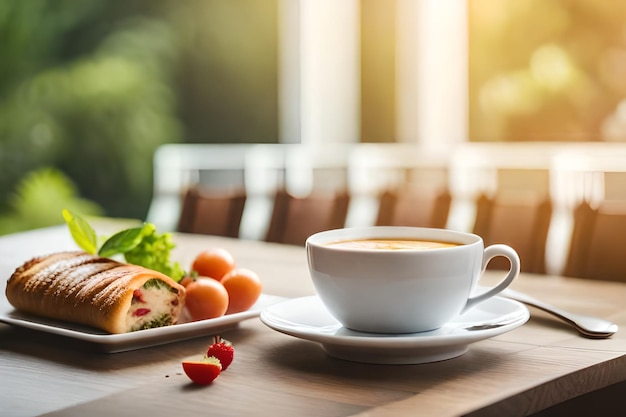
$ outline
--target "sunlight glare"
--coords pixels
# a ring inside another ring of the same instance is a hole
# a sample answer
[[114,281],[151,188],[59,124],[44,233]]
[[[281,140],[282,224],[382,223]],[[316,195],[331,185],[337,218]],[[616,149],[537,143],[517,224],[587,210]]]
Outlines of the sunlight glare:
[[548,89],[554,91],[558,91],[567,87],[573,80],[575,73],[575,69],[573,64],[567,53],[559,45],[553,44],[542,45],[532,55],[530,63],[530,69],[533,76],[539,83]]

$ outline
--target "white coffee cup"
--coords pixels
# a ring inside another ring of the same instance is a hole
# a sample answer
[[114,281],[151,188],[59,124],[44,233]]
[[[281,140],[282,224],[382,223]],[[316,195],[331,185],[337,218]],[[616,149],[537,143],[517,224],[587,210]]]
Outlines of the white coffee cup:
[[[444,229],[401,227],[372,226],[366,227],[337,229],[317,233],[307,238],[306,247],[310,274],[317,293],[328,310],[344,327],[358,331],[378,333],[410,333],[428,331],[436,329],[483,301],[501,292],[520,274],[520,260],[514,249],[506,245],[496,244],[485,248],[481,237],[474,234]],[[449,247],[426,249],[370,249],[347,247],[331,243],[367,239],[386,239],[449,242],[456,245]],[[500,283],[475,296],[473,292],[489,261],[496,256],[506,257],[510,262],[510,269]]]

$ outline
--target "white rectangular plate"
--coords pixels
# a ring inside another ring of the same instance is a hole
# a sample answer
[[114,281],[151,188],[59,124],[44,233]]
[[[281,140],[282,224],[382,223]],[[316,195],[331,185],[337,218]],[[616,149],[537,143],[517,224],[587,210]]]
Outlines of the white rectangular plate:
[[227,315],[218,318],[196,321],[120,334],[110,334],[89,327],[47,319],[19,312],[12,307],[1,304],[0,322],[33,330],[67,337],[90,343],[102,351],[112,353],[137,349],[189,339],[213,334],[236,325],[241,321],[259,316],[262,309],[281,301],[285,301],[284,297],[262,294],[256,304],[246,311]]

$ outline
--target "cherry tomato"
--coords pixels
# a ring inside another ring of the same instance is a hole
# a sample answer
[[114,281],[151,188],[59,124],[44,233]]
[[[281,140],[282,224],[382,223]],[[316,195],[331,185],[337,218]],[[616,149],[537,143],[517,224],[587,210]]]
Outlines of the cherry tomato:
[[191,360],[182,362],[182,366],[185,373],[194,383],[204,385],[210,384],[221,373],[222,367],[220,361],[214,357],[204,357],[202,360],[196,361]]
[[235,269],[225,275],[220,282],[225,288],[229,296],[229,304],[226,314],[236,313],[249,309],[258,299],[262,291],[262,285],[261,280],[256,273],[248,269],[242,268]]
[[187,275],[183,277],[179,283],[181,285],[184,287],[186,287],[192,282],[194,282],[194,278],[192,276],[188,275]]
[[188,284],[186,288],[186,295],[185,306],[190,317],[194,321],[214,318],[223,316],[227,310],[229,302],[229,298],[228,293],[223,285],[219,282],[213,279],[206,277],[198,277],[196,280]]
[[199,253],[193,262],[192,269],[196,271],[198,275],[212,278],[219,281],[226,274],[235,268],[235,262],[233,256],[226,250],[222,248],[210,248]]

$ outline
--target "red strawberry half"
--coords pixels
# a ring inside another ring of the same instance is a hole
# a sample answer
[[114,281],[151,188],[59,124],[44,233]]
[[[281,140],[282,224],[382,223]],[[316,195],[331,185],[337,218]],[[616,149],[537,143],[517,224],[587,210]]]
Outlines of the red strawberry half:
[[206,355],[207,357],[214,356],[221,362],[222,370],[226,370],[232,362],[234,357],[234,349],[232,345],[229,341],[225,340],[218,336],[217,336],[214,343],[208,347]]
[[183,361],[182,364],[183,369],[186,374],[194,383],[204,385],[210,384],[221,373],[222,367],[220,361],[214,357],[204,357],[198,361],[191,360],[189,361]]

